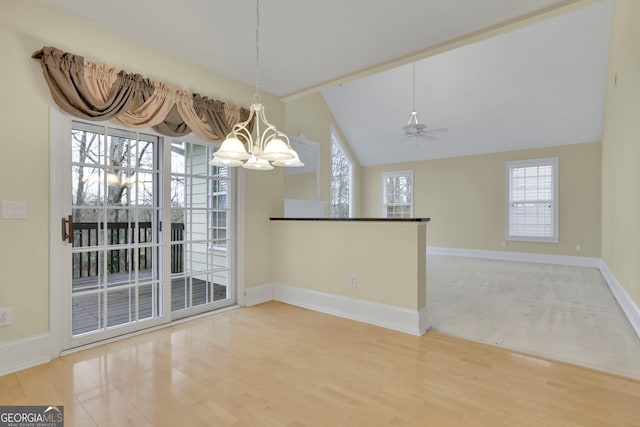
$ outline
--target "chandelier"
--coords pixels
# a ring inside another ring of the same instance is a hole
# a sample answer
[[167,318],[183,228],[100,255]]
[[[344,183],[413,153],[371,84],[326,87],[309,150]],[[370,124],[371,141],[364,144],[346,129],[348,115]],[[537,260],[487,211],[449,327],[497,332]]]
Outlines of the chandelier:
[[[259,13],[259,0],[256,1],[256,90],[248,119],[234,126],[212,158],[209,163],[215,166],[223,166],[232,167],[241,166],[248,169],[261,170],[272,170],[273,166],[292,167],[300,167],[305,165],[300,160],[298,155],[293,149],[287,136],[267,121],[261,99],[259,87],[259,28],[260,24]],[[252,126],[255,133],[255,139],[252,134]]]

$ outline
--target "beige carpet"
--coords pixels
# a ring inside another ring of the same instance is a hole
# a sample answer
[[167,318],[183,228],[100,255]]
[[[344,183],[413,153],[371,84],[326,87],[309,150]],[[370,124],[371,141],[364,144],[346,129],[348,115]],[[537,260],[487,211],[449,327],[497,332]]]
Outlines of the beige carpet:
[[428,255],[428,277],[427,288],[428,306],[435,330],[452,335],[617,374],[640,379],[640,341],[607,286],[598,269],[588,268],[434,255]]

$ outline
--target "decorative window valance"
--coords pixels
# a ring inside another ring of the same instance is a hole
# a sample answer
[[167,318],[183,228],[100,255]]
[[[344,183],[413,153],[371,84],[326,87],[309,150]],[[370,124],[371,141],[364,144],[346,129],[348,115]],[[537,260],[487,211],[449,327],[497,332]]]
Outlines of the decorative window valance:
[[118,71],[104,64],[87,61],[81,56],[66,52],[53,47],[43,47],[31,56],[36,59],[40,59],[43,73],[55,103],[66,112],[76,117],[88,120],[107,120],[112,119],[128,127],[150,127],[164,135],[176,137],[186,135],[192,131],[202,137],[212,141],[218,141],[224,138],[236,123],[247,120],[250,111],[234,105],[177,89],[160,82],[156,82],[137,74],[130,74],[123,70]]

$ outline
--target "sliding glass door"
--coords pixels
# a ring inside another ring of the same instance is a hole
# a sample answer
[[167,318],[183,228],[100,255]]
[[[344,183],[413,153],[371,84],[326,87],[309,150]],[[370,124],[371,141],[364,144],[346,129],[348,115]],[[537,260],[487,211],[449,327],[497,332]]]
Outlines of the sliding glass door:
[[69,284],[64,288],[66,338],[63,347],[70,348],[154,326],[235,303],[232,256],[233,228],[233,182],[230,169],[210,166],[208,162],[215,147],[206,142],[193,139],[172,140],[149,132],[139,132],[114,126],[69,120],[68,154],[59,166],[70,173],[68,189],[61,191],[62,209],[70,214],[62,217],[62,237],[67,241],[53,257],[67,266],[64,276]]

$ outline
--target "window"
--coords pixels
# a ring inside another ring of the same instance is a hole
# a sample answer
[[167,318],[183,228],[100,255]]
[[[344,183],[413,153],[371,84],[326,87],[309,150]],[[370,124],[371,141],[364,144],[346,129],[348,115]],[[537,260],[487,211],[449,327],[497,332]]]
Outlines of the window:
[[557,180],[558,158],[553,158],[507,162],[506,168],[507,178],[507,240],[520,240],[550,242],[558,242],[558,227]]
[[330,217],[335,218],[349,218],[352,214],[353,164],[341,143],[333,128],[331,134],[331,178],[330,211]]
[[413,216],[413,171],[410,170],[406,171],[402,171],[382,173],[383,185],[383,217],[392,218],[409,218]]

